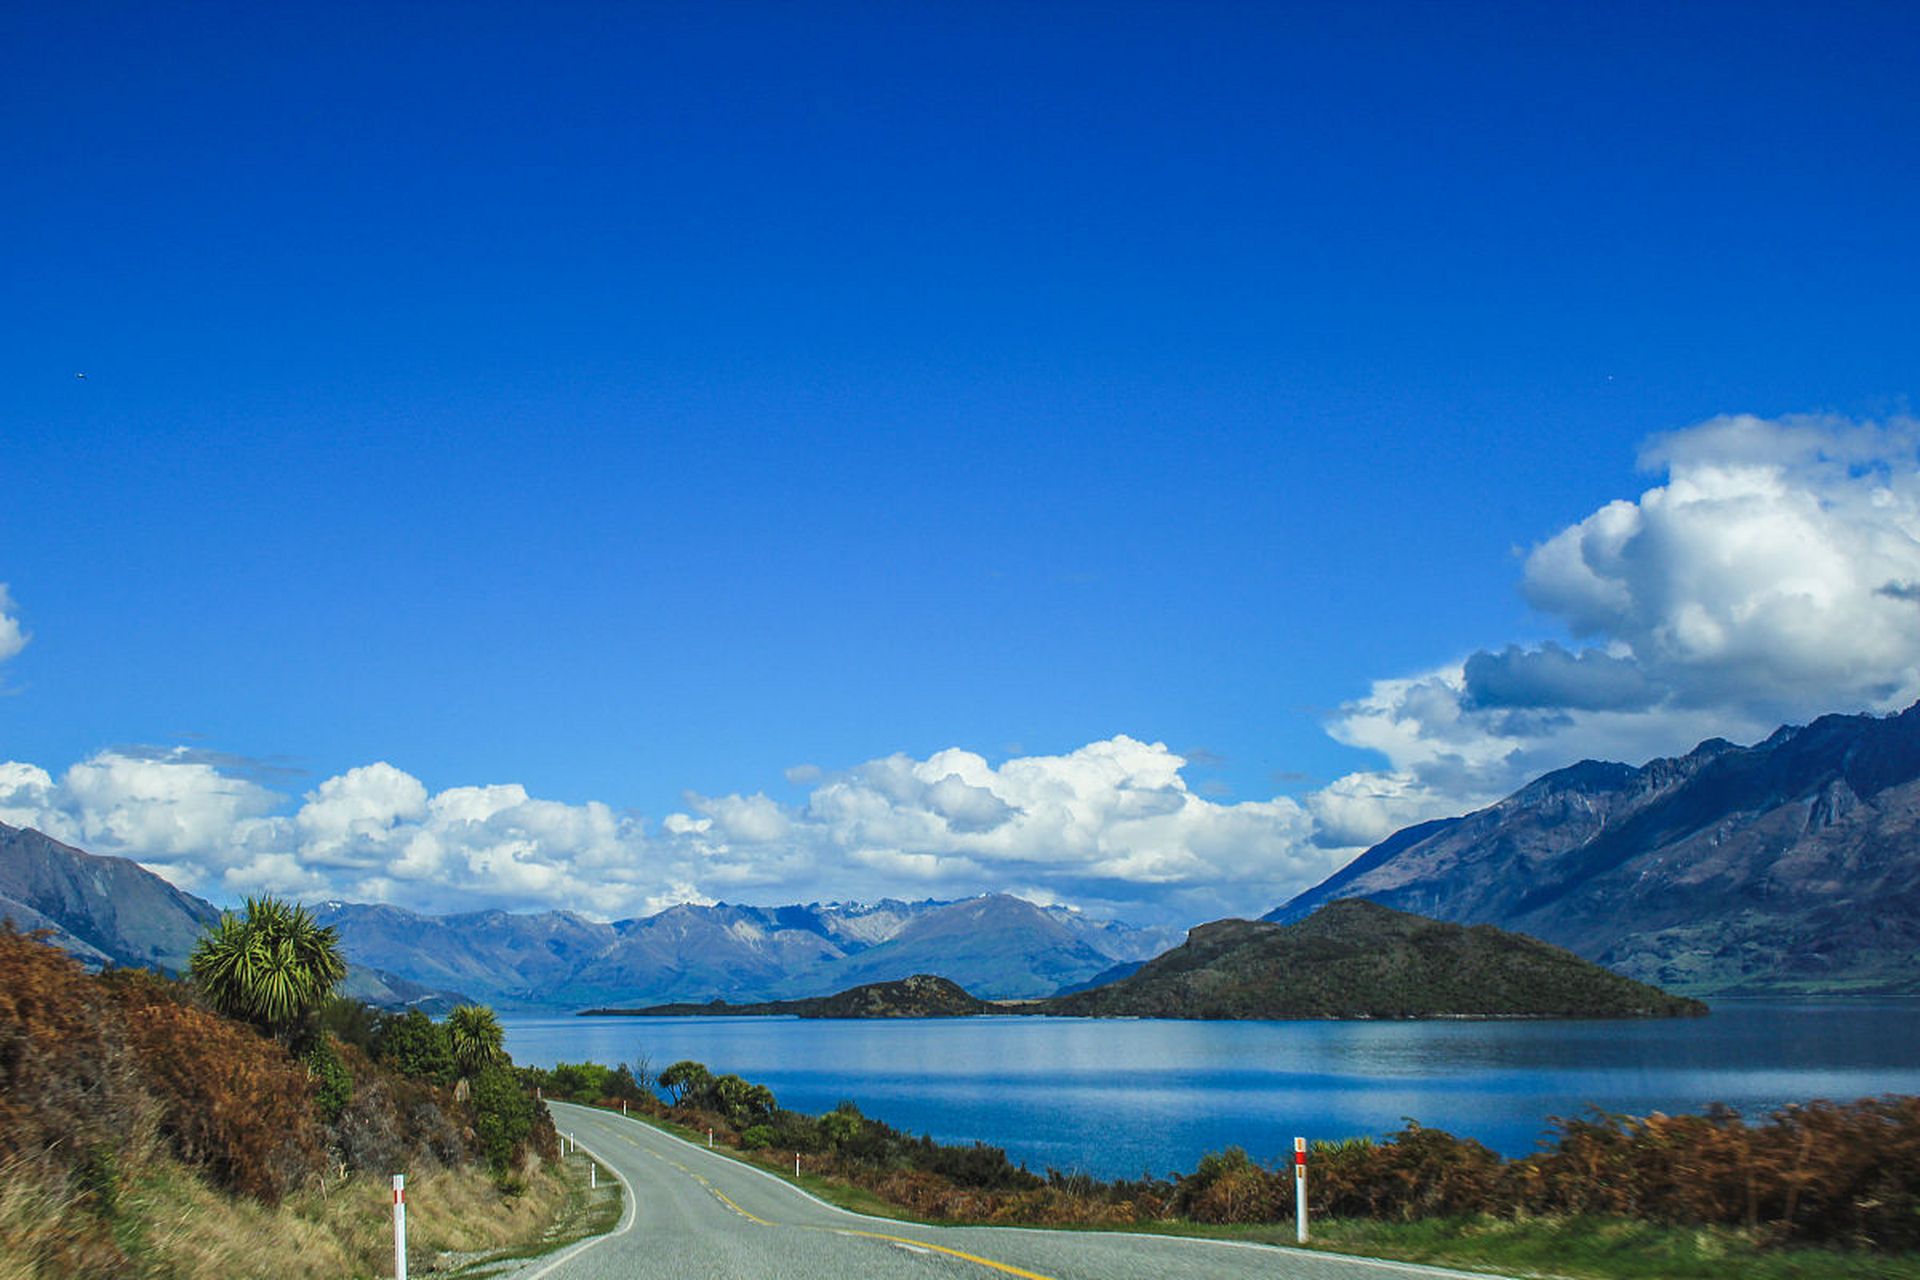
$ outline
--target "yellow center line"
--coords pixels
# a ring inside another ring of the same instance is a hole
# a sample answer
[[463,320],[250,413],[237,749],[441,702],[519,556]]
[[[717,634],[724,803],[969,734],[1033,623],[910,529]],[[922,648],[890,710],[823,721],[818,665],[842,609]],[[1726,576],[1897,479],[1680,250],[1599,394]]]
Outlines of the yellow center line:
[[1031,1280],[1053,1280],[1052,1277],[954,1249],[924,1241],[880,1233],[842,1228],[832,1228],[840,1233],[883,1240],[909,1246],[927,1249],[968,1261],[997,1271]]
[[746,1219],[761,1226],[772,1226],[773,1224],[750,1213],[739,1206],[717,1188],[708,1185],[708,1190],[730,1209],[737,1214]]
[[[870,1238],[940,1253],[1025,1280],[1055,1280],[1049,1276],[938,1244],[889,1234],[845,1228],[816,1227],[803,1229],[830,1230],[840,1234]],[[736,1214],[758,1225],[770,1227],[776,1225],[743,1209],[706,1178],[679,1161],[664,1157],[649,1148],[646,1153],[664,1161],[690,1176]]]

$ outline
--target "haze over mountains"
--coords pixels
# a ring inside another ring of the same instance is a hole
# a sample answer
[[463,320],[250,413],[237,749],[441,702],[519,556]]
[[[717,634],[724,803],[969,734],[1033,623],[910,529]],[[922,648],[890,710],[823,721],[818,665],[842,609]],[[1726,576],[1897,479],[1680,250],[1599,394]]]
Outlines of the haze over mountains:
[[321,922],[338,927],[348,956],[434,984],[451,986],[505,1007],[582,1005],[595,1003],[773,999],[822,995],[866,983],[935,972],[991,999],[1042,995],[1097,974],[1124,960],[1144,959],[1179,940],[1173,932],[1091,920],[1063,908],[1042,908],[1006,894],[950,902],[821,903],[775,907],[681,904],[646,918],[597,923],[567,912],[520,914],[495,911],[442,917],[419,916],[394,907],[328,903],[316,909]]
[[[476,998],[503,1008],[569,1008],[597,1002],[783,998],[822,995],[860,984],[934,971],[993,998],[1045,995],[1126,962],[1144,959],[1179,941],[1176,932],[1089,919],[1064,907],[1043,908],[1007,894],[955,901],[832,903],[775,907],[679,905],[647,918],[600,923],[567,912],[422,915],[391,906],[327,902],[314,907],[319,921],[336,928],[353,969],[347,992],[383,1005]],[[0,914],[23,928],[51,928],[59,944],[92,962],[183,970],[195,939],[220,911],[125,859],[91,855],[34,831],[0,825]]]
[[1362,897],[1390,907],[1461,923],[1488,923],[1545,939],[1634,978],[1691,993],[1920,992],[1920,703],[1896,716],[1836,715],[1781,729],[1751,748],[1711,739],[1686,755],[1638,766],[1588,761],[1548,774],[1488,809],[1403,830],[1264,918],[1290,923],[1337,897]]

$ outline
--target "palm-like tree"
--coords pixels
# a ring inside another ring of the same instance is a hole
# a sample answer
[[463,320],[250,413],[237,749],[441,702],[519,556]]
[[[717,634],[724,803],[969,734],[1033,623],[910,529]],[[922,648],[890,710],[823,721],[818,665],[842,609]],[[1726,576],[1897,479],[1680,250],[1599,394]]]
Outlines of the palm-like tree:
[[318,925],[313,915],[300,905],[266,896],[246,899],[244,918],[228,912],[198,940],[190,960],[190,974],[217,1010],[283,1038],[325,1001],[347,972],[335,929]]
[[445,1023],[457,1073],[467,1080],[475,1076],[486,1066],[504,1057],[504,1032],[491,1008],[479,1005],[462,1005],[450,1010]]

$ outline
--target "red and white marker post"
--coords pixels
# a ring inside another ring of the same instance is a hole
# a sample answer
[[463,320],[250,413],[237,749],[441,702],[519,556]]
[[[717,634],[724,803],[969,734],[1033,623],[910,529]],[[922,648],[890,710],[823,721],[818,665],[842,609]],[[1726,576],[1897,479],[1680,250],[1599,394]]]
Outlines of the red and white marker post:
[[397,1174],[392,1176],[392,1184],[394,1235],[394,1280],[406,1280],[407,1272],[405,1182],[404,1175]]
[[1296,1231],[1298,1243],[1305,1244],[1308,1240],[1307,1182],[1307,1145],[1305,1137],[1296,1137],[1294,1141],[1296,1193]]

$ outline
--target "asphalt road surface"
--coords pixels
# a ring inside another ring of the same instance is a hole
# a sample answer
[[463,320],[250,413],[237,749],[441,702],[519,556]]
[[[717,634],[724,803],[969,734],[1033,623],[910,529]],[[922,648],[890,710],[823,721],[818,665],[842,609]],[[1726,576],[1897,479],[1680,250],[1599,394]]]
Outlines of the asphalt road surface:
[[861,1215],[831,1206],[768,1174],[614,1113],[550,1102],[557,1127],[621,1178],[627,1207],[613,1232],[528,1264],[515,1280],[876,1280],[902,1277],[917,1280],[1209,1280],[1268,1276],[1277,1280],[1396,1280],[1467,1275],[1435,1268],[1259,1245],[1127,1234],[1015,1228],[922,1226]]

